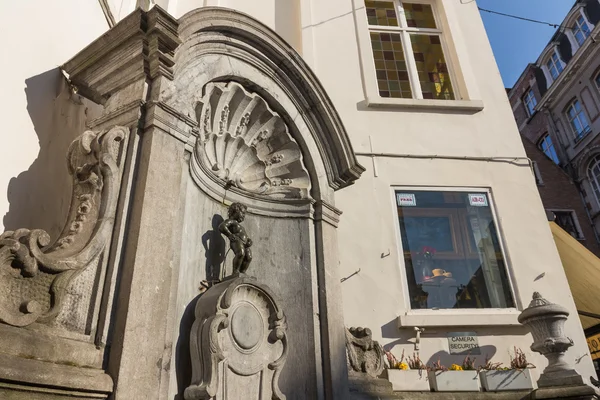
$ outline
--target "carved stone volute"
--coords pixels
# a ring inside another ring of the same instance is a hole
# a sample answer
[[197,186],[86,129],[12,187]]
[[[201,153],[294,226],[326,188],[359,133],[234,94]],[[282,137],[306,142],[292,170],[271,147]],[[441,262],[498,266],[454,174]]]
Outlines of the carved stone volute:
[[92,264],[98,262],[99,256],[109,241],[113,226],[121,178],[120,157],[122,142],[128,135],[128,128],[115,127],[109,130],[98,132],[86,131],[71,144],[67,155],[69,172],[73,178],[73,192],[68,220],[59,238],[52,245],[49,235],[41,229],[6,231],[0,235],[0,293],[4,293],[0,298],[0,322],[16,326],[24,326],[37,322],[47,322],[58,316],[67,289],[72,279]]

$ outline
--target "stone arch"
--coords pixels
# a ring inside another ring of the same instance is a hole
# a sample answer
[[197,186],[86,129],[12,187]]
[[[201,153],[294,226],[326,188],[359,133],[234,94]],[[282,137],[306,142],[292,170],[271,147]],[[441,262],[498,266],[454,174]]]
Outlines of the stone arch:
[[[114,321],[114,344],[109,353],[108,369],[115,380],[116,397],[125,398],[161,396],[173,399],[187,384],[180,357],[185,337],[181,335],[186,309],[197,296],[200,283],[208,278],[216,264],[231,269],[231,260],[226,258],[226,242],[217,228],[231,202],[240,201],[249,205],[244,225],[252,241],[253,262],[247,273],[266,283],[280,300],[289,325],[289,367],[282,370],[282,390],[290,400],[323,397],[347,398],[347,375],[344,324],[340,305],[341,297],[336,227],[342,211],[335,209],[335,191],[353,183],[365,169],[357,161],[344,126],[325,90],[300,56],[273,31],[248,16],[228,9],[206,7],[189,13],[177,20],[157,6],[148,11],[137,10],[63,66],[72,86],[82,95],[104,105],[103,115],[90,123],[95,129],[121,125],[131,129],[119,214],[124,216],[114,236],[127,238],[125,244],[113,246],[116,273],[122,274],[114,295],[106,292],[106,297],[118,299],[120,311]],[[224,103],[234,104],[243,97],[246,106],[256,98],[266,119],[271,119],[283,146],[261,153],[265,149],[249,149],[259,134],[250,131],[252,112],[248,124],[242,123],[246,108],[235,110],[237,116],[226,115],[223,133],[218,128]],[[239,173],[227,159],[198,153],[198,146],[210,139],[220,143],[219,152],[243,147],[257,168],[250,173]],[[210,114],[211,130],[203,131],[207,94],[216,88],[235,97],[234,103],[221,102],[219,114]],[[310,182],[302,182],[291,195],[258,190],[264,182],[273,186],[272,178],[296,180],[305,170]],[[296,163],[294,169],[299,175],[272,175],[267,168],[281,156]],[[126,385],[134,378],[155,383],[160,375],[160,389],[150,383],[142,389]],[[259,184],[249,186],[245,178],[258,174]],[[138,309],[140,304],[147,305],[142,313],[125,311]]]
[[[295,50],[273,31],[249,16],[232,10],[215,7],[206,7],[188,12],[180,19],[179,34],[183,44],[176,50],[174,72],[176,81],[178,73],[208,54],[226,55],[230,59],[236,59],[250,66],[271,79],[274,84],[280,87],[300,114],[314,140],[323,162],[328,184],[334,190],[347,186],[357,179],[364,170],[357,160],[342,122],[326,92],[314,74]],[[221,71],[221,78],[227,75]]]

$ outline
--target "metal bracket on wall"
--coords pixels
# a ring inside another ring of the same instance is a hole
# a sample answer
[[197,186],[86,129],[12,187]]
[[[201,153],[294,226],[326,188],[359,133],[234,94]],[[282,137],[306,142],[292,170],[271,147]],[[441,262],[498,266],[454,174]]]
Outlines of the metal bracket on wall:
[[358,270],[346,277],[341,279],[340,282],[342,283],[352,277],[358,274],[361,270],[360,267]]

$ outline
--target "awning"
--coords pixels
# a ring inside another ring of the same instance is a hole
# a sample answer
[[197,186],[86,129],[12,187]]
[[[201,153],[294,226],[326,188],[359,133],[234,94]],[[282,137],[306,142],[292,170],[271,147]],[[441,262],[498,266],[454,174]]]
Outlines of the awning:
[[581,313],[600,316],[600,302],[597,301],[600,294],[600,259],[597,257],[578,241],[560,227],[554,222],[549,222],[550,226],[568,281],[578,311],[580,311],[579,318],[584,329],[600,324],[600,318],[595,318],[588,316],[581,315]]

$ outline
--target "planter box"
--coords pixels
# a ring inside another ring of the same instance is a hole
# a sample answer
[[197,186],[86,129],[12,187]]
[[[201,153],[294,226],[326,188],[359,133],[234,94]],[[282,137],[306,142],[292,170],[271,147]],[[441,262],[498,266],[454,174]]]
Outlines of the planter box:
[[481,381],[483,388],[487,391],[499,391],[522,390],[530,390],[534,388],[529,369],[523,369],[525,370],[481,371],[480,374]]
[[446,391],[465,391],[476,392],[480,391],[480,384],[477,371],[429,371],[428,375],[430,384],[432,390],[441,392]]
[[429,392],[430,388],[428,380],[428,370],[410,370],[388,369],[387,372],[388,379],[392,386],[394,391],[420,391]]

